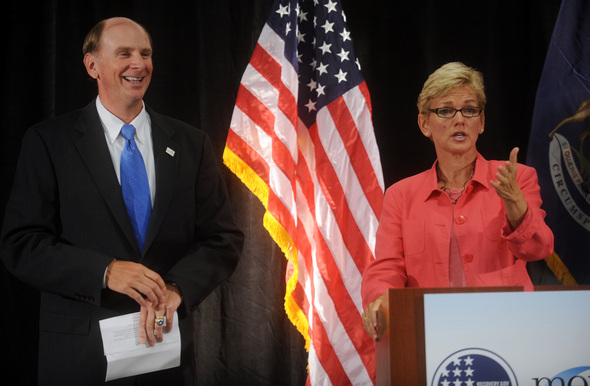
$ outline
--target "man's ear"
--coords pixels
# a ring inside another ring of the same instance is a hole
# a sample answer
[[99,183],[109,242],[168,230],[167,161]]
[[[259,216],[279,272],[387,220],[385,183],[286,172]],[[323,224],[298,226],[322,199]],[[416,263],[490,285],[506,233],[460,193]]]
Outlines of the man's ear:
[[96,57],[91,53],[86,53],[83,60],[85,66],[88,73],[93,79],[97,79],[98,77],[98,72],[96,66]]

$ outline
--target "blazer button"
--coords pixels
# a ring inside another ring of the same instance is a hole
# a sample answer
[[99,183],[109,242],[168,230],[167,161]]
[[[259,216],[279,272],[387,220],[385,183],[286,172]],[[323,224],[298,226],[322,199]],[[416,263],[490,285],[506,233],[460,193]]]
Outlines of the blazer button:
[[462,215],[461,215],[457,217],[456,218],[455,220],[457,224],[464,224],[466,222],[466,218]]
[[473,255],[471,254],[465,254],[463,257],[463,261],[467,263],[471,263],[473,260]]

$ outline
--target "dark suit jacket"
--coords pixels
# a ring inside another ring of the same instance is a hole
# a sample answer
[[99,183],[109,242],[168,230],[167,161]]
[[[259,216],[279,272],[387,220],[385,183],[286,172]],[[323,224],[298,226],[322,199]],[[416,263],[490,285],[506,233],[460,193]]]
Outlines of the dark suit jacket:
[[184,123],[147,110],[151,118],[156,175],[156,193],[144,251],[139,253],[94,101],[84,109],[39,124],[31,128],[24,137],[11,197],[6,210],[2,235],[1,254],[6,267],[17,277],[41,290],[39,365],[39,382],[49,384],[84,384],[104,382],[106,366],[98,323],[102,319],[139,310],[137,303],[125,295],[102,289],[103,276],[109,263],[114,259],[136,261],[159,273],[165,280],[176,283],[182,291],[183,303],[179,309],[184,354],[183,360],[192,357],[190,350],[192,318],[186,316],[223,281],[232,273],[236,267],[244,236],[234,223],[227,192],[207,137],[203,132]]

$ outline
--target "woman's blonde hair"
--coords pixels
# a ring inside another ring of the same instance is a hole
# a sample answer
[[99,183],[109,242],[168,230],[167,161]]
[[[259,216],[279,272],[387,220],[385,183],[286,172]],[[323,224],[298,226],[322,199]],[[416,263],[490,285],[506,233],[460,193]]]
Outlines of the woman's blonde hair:
[[418,98],[417,106],[420,113],[427,113],[432,99],[445,96],[453,89],[457,87],[466,86],[470,88],[475,94],[478,101],[478,106],[484,110],[487,101],[485,91],[483,76],[480,72],[460,62],[451,62],[442,66],[430,75],[426,81]]

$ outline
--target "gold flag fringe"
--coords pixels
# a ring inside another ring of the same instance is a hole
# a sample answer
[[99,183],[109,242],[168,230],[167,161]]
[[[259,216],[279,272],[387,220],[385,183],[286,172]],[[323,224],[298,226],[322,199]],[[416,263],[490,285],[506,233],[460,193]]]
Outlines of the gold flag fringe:
[[564,285],[579,285],[569,270],[560,258],[555,251],[549,256],[545,260],[547,265],[555,275],[560,282]]
[[305,350],[309,351],[310,346],[309,323],[304,313],[295,301],[292,295],[297,285],[299,271],[298,264],[298,255],[296,246],[291,237],[280,223],[268,210],[268,205],[269,187],[258,175],[254,170],[230,149],[226,144],[223,155],[224,164],[231,170],[262,203],[266,210],[263,219],[263,225],[293,267],[293,273],[287,281],[284,307],[288,317],[292,323],[303,336],[305,340]]

